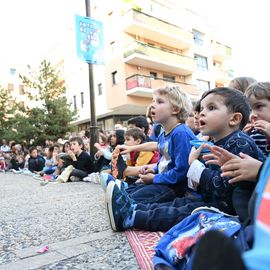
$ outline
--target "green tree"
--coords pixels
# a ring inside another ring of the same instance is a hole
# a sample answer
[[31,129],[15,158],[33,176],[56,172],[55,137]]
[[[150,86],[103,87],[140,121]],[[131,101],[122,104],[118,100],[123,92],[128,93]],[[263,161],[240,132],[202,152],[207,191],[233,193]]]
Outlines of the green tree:
[[5,138],[8,140],[12,139],[11,138],[7,136],[7,131],[10,130],[10,121],[13,117],[14,119],[14,113],[16,110],[17,105],[15,101],[16,100],[13,100],[11,95],[9,91],[1,86],[0,87],[0,138]]
[[37,143],[43,143],[47,139],[55,140],[60,137],[64,137],[66,134],[74,129],[70,124],[71,121],[75,120],[76,112],[71,110],[69,105],[65,96],[66,89],[64,85],[64,81],[60,78],[59,73],[52,67],[50,63],[45,60],[40,63],[39,69],[34,71],[29,67],[29,75],[19,75],[25,87],[25,92],[31,100],[35,101],[40,105],[33,108],[29,107],[20,110],[20,112],[17,116],[18,121],[14,120],[12,123],[13,127],[17,132],[17,136],[28,141],[32,139]]

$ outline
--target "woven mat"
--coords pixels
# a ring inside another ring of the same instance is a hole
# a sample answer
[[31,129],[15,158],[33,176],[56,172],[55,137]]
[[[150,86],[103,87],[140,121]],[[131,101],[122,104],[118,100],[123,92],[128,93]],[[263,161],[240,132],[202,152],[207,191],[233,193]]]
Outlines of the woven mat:
[[163,232],[152,232],[136,230],[126,230],[125,233],[132,249],[135,255],[139,265],[142,270],[152,270],[153,268],[153,261],[154,249],[157,244],[159,240],[164,234]]

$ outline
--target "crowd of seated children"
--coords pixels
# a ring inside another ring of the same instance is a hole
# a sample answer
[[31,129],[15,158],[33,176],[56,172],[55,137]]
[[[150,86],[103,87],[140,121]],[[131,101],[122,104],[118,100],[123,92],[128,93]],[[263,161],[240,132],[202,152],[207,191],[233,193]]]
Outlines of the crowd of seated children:
[[[106,191],[106,201],[109,210],[108,212],[113,230],[121,230],[132,227],[154,231],[159,230],[167,230],[189,215],[196,208],[200,206],[210,205],[216,207],[222,211],[234,215],[238,214],[242,221],[247,218],[247,207],[248,201],[254,189],[254,183],[239,183],[235,185],[228,184],[228,177],[222,177],[218,168],[208,168],[198,159],[200,154],[201,148],[192,150],[189,156],[189,162],[190,166],[187,173],[189,180],[189,188],[195,189],[200,197],[196,196],[187,196],[183,198],[176,198],[167,203],[155,204],[134,201],[127,191],[117,185],[116,181],[109,179]],[[202,96],[200,114],[200,130],[203,135],[210,136],[215,144],[235,154],[246,153],[257,159],[264,160],[264,156],[251,138],[241,131],[248,121],[250,111],[248,101],[243,94],[238,91],[228,88],[217,88],[207,92]],[[216,121],[217,117],[225,120],[221,121]],[[125,211],[119,211],[119,209],[125,209]]]

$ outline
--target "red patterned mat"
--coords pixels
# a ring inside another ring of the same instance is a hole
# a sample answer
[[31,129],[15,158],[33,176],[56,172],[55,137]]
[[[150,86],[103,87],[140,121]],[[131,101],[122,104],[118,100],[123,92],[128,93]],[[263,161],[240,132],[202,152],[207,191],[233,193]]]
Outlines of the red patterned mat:
[[152,232],[136,230],[126,230],[125,233],[132,249],[135,255],[139,265],[142,270],[152,270],[153,268],[153,263],[154,249],[157,244],[159,240],[164,234],[163,232]]

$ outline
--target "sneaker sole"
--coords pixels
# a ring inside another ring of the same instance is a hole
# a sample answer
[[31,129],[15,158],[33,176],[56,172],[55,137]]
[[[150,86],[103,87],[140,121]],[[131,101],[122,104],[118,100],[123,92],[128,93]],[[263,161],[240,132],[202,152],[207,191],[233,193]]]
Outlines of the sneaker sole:
[[191,214],[198,213],[196,212],[203,211],[207,211],[209,212],[221,214],[228,217],[233,217],[237,218],[238,216],[236,215],[234,216],[226,213],[220,210],[219,209],[212,206],[200,206],[202,207],[198,207],[193,210]]
[[110,181],[108,185],[107,186],[105,200],[106,204],[106,208],[109,219],[110,224],[113,231],[118,231],[116,226],[113,214],[113,210],[111,201],[114,187],[116,183],[114,181]]

